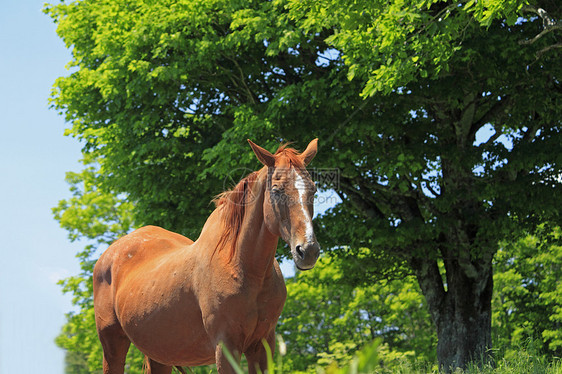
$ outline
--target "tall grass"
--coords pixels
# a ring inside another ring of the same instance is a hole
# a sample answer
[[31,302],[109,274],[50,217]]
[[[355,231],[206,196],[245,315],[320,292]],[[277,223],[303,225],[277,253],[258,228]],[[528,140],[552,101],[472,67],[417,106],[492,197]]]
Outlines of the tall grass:
[[[440,372],[436,363],[410,361],[405,359],[399,362],[395,362],[391,365],[387,365],[379,353],[380,342],[378,340],[358,351],[346,365],[341,366],[334,362],[325,366],[318,366],[309,370],[306,374],[439,374]],[[562,361],[558,358],[548,360],[536,350],[532,343],[518,349],[512,348],[501,353],[497,352],[496,356],[503,356],[494,362],[479,365],[476,363],[463,370],[458,368],[451,373],[456,374],[562,374]],[[268,345],[264,342],[268,356],[268,374],[292,374],[283,370],[282,359],[283,354],[277,354],[275,362]],[[243,374],[248,373],[223,346],[226,355],[237,374]],[[282,340],[277,343],[282,347]]]

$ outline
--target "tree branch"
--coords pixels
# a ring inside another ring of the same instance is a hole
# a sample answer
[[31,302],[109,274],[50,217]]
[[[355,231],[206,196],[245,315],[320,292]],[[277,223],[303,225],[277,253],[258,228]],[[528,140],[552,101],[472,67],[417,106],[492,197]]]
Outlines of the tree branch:
[[427,189],[432,194],[436,197],[439,197],[441,194],[434,190],[431,186],[431,181],[430,181],[426,179],[422,179],[422,181],[420,181],[424,183],[424,185],[423,187]]
[[[555,43],[557,44],[550,45],[542,49],[536,53],[536,57],[539,58],[545,53],[552,49],[558,48],[562,48],[562,43]],[[559,28],[562,29],[562,26]]]
[[[523,12],[531,12],[536,14],[542,19],[543,23],[543,30],[532,39],[528,40],[523,40],[519,41],[519,45],[531,45],[546,35],[556,30],[562,30],[562,25],[555,19],[550,16],[545,10],[541,8],[536,8],[531,6],[527,6],[523,8]],[[543,54],[552,49],[557,48],[562,48],[562,43],[557,43],[549,46],[540,50],[537,54],[537,58],[540,58]]]
[[232,62],[237,69],[240,75],[239,79],[242,84],[242,88],[246,91],[246,94],[252,104],[256,104],[257,102],[256,97],[252,91],[249,87],[246,82],[245,75],[241,67],[237,61],[233,58],[225,54],[221,55]]
[[343,191],[348,197],[351,203],[356,209],[364,214],[369,218],[385,219],[385,216],[379,208],[374,204],[368,203],[367,199],[354,187],[352,182],[348,177],[341,176],[340,181],[340,187]]
[[416,201],[416,208],[419,213],[419,216],[425,220],[421,211],[419,207],[419,203],[422,203],[425,209],[427,209],[432,215],[437,215],[437,210],[433,203],[434,200],[425,194],[422,189],[422,183],[424,183],[426,188],[435,196],[439,196],[429,185],[428,181],[422,178],[416,181],[408,175],[404,175],[411,185],[415,185],[417,187],[415,189],[411,189],[412,196],[411,198]]
[[533,119],[535,123],[535,125],[530,127],[525,131],[522,139],[526,142],[531,142],[535,137],[537,132],[541,126],[540,121],[540,115],[536,112]]
[[494,143],[502,134],[502,132],[498,130],[498,129],[495,125],[494,127],[495,132],[484,144],[483,142],[483,147],[486,148]]
[[[478,120],[474,122],[472,126],[470,131],[471,135],[475,135],[478,130],[483,126],[488,123],[493,119],[503,112],[504,112],[509,108],[509,104],[511,104],[511,100],[504,97],[494,103],[486,112],[482,114]],[[498,131],[495,133],[498,134]]]
[[562,25],[560,25],[556,24],[556,25],[546,28],[538,34],[532,39],[528,40],[520,40],[518,43],[521,45],[531,45],[546,35],[556,30],[562,30]]

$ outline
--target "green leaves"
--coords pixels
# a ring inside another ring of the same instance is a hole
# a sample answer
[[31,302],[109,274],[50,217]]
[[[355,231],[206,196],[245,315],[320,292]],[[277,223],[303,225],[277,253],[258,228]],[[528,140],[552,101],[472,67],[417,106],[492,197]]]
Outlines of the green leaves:
[[496,285],[496,292],[494,298],[493,326],[500,345],[505,346],[523,346],[531,339],[541,345],[541,349],[551,357],[558,357],[562,349],[562,335],[559,328],[559,324],[562,320],[561,305],[562,288],[559,281],[562,275],[562,248],[559,244],[560,236],[560,229],[556,228],[550,235],[549,241],[544,238],[529,236],[512,243],[504,243],[496,258],[496,273],[493,280]]
[[482,26],[489,27],[494,20],[505,18],[509,26],[514,25],[518,17],[518,14],[524,6],[529,4],[529,0],[511,0],[507,1],[501,0],[487,0],[483,1],[469,0],[463,6],[468,12],[473,14],[475,18]]
[[73,195],[70,199],[60,201],[57,207],[53,209],[54,217],[60,222],[61,226],[69,231],[69,237],[72,241],[84,239],[97,240],[98,244],[109,244],[129,231],[133,224],[131,214],[133,206],[123,198],[117,198],[114,194],[101,190],[98,185],[98,181],[93,167],[88,167],[80,173],[68,172],[66,180],[70,184]]
[[[331,372],[328,366],[332,364],[333,368],[344,366],[351,361],[356,351],[363,346],[368,346],[378,351],[379,365],[381,360],[390,367],[397,363],[396,356],[403,358],[414,356],[418,359],[435,359],[433,347],[435,339],[425,301],[414,279],[410,276],[402,280],[374,282],[358,286],[347,283],[350,278],[346,273],[350,271],[345,261],[326,256],[321,258],[313,270],[299,273],[296,278],[287,281],[288,298],[277,330],[283,337],[287,344],[288,354],[283,360],[285,372],[293,372],[310,368],[317,362]],[[373,340],[380,337],[380,344],[370,345]],[[365,368],[367,364],[359,359],[359,366]],[[391,346],[394,356],[387,351]],[[370,353],[364,352],[369,357],[373,357]]]
[[[334,27],[337,31],[325,40],[344,53],[343,59],[350,67],[348,78],[352,79],[360,73],[361,79],[367,77],[362,96],[369,97],[378,92],[389,93],[416,78],[419,65],[428,65],[432,70],[439,71],[444,69],[451,54],[456,49],[451,32],[453,27],[464,28],[463,19],[455,19],[455,27],[449,21],[453,6],[435,15],[427,9],[432,5],[422,1],[414,2],[395,1],[391,2],[335,2],[325,1],[321,3],[299,2],[300,6],[291,9],[292,15],[305,29],[322,27],[329,28]],[[325,8],[324,12],[329,15],[324,16],[318,8]],[[423,69],[422,77],[427,77],[427,69]],[[407,57],[416,57],[414,61]]]

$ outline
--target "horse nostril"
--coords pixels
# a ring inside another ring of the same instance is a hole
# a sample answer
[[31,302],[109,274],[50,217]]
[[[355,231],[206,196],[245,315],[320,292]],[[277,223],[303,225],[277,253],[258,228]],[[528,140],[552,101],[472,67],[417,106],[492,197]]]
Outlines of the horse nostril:
[[297,245],[295,249],[295,250],[297,254],[300,258],[302,260],[304,260],[305,255],[303,251],[302,252],[302,247],[301,245]]

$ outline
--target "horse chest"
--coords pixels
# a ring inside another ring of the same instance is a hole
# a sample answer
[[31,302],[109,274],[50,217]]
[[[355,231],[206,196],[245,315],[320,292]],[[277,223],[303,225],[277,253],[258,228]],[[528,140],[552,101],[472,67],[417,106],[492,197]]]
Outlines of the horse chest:
[[285,301],[286,291],[282,278],[268,281],[258,285],[243,279],[236,279],[234,282],[232,276],[228,281],[214,280],[213,285],[213,292],[208,293],[213,296],[202,300],[201,308],[205,327],[210,335],[219,339],[225,339],[224,332],[228,331],[230,335],[229,339],[238,341],[238,345],[246,345],[251,341],[260,341],[275,327]]

